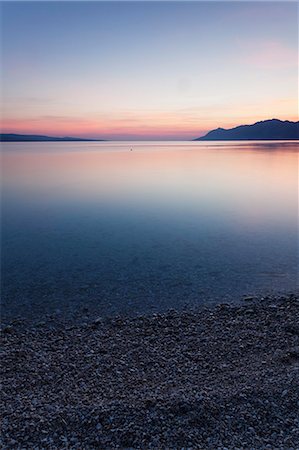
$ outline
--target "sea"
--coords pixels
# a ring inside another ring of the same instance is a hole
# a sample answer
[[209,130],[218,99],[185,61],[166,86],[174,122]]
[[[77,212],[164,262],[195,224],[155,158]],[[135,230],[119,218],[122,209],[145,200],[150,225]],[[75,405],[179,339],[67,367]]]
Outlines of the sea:
[[175,309],[194,308],[220,303],[236,303],[249,296],[285,295],[298,289],[298,141],[184,142],[13,142],[1,144],[1,272],[2,315],[10,319],[18,317],[39,320],[46,316],[80,317],[85,314],[104,316],[149,314]]

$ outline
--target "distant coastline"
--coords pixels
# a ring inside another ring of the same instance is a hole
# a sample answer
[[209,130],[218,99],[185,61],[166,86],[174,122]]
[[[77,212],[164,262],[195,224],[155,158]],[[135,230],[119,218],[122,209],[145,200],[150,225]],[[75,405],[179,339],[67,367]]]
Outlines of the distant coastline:
[[0,141],[3,142],[62,142],[60,141],[67,142],[75,142],[77,141],[82,142],[99,141],[103,141],[105,140],[99,139],[89,139],[85,138],[67,137],[56,137],[40,135],[35,135],[13,134],[0,134]]
[[[265,140],[299,140],[299,121],[295,122],[286,120],[282,121],[278,119],[272,119],[268,120],[260,121],[250,125],[242,125],[229,129],[219,128],[211,130],[203,136],[191,139],[193,141],[232,141]],[[104,142],[108,140],[104,139],[72,137],[66,136],[62,137],[30,134],[31,135],[14,133],[12,134],[4,133],[0,134],[0,142]]]
[[194,141],[219,141],[242,140],[295,140],[299,139],[299,122],[283,121],[276,119],[272,119],[270,120],[260,121],[250,125],[242,125],[229,129],[218,128],[209,132],[204,136],[194,139]]

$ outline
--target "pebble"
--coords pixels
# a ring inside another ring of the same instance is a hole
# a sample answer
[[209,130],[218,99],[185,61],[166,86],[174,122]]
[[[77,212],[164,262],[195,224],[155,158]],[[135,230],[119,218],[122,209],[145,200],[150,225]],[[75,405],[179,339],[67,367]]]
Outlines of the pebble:
[[81,324],[64,322],[62,315],[33,329],[27,323],[14,327],[7,325],[9,331],[2,332],[2,383],[0,413],[2,420],[2,447],[6,449],[16,448],[82,449],[185,449],[248,449],[299,448],[298,407],[299,403],[298,336],[299,311],[297,297],[279,299],[279,309],[271,307],[277,304],[274,297],[237,307],[221,306],[214,309],[175,311],[136,318],[118,317],[105,321],[99,316]]

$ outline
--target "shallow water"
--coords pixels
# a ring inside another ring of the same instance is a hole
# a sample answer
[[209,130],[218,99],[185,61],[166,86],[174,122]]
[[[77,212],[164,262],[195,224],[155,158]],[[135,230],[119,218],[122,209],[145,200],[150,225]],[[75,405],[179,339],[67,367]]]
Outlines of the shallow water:
[[2,143],[2,314],[10,316],[38,316],[55,311],[68,314],[79,307],[97,308],[103,314],[148,312],[189,305],[195,306],[217,301],[235,301],[243,295],[295,291],[298,268],[297,254],[298,210],[298,148],[296,142],[247,142],[231,143],[176,142],[58,143]]

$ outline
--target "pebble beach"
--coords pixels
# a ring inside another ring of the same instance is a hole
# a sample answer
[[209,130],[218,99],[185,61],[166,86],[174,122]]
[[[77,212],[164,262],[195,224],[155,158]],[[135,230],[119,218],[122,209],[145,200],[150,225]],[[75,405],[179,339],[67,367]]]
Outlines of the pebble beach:
[[299,449],[299,298],[295,295],[281,297],[245,298],[242,304],[234,305],[223,304],[213,307],[134,317],[121,317],[105,318],[87,314],[80,324],[61,319],[42,322],[30,327],[20,319],[2,326],[1,365],[3,386],[1,391],[2,449],[111,449],[115,448],[128,449],[198,449]]

